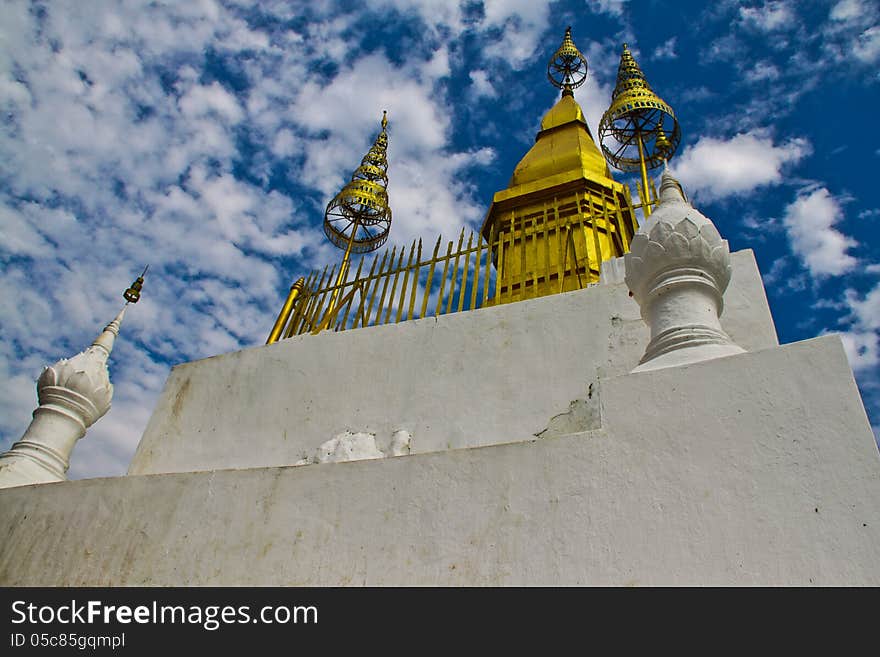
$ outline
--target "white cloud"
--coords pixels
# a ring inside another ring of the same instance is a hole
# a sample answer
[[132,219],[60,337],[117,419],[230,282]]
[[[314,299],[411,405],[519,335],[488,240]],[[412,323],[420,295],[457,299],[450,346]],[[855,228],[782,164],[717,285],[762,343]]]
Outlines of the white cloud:
[[621,16],[626,6],[628,0],[587,0],[587,3],[591,10],[598,13],[605,13],[614,16]]
[[872,3],[861,0],[842,0],[832,7],[829,16],[833,21],[842,22],[848,22],[858,20],[864,17],[869,16],[876,11]]
[[860,34],[853,46],[853,54],[860,60],[866,63],[872,63],[880,58],[880,26],[873,26]]
[[[539,43],[540,38],[548,26],[550,2],[544,0],[484,0],[483,6],[485,17],[481,26],[485,30],[504,28],[499,38],[485,47],[484,52],[486,56],[502,58],[515,69],[519,69],[531,60]],[[562,34],[558,36],[561,42]]]
[[471,71],[469,75],[474,96],[477,98],[483,97],[492,98],[496,97],[497,93],[492,84],[486,71],[482,70]]
[[194,118],[210,117],[217,118],[234,123],[240,121],[243,116],[243,111],[235,97],[227,91],[216,81],[207,86],[197,85],[190,88],[178,101],[182,112],[185,117]]
[[764,32],[769,32],[792,28],[795,21],[794,12],[788,2],[780,1],[770,1],[758,7],[741,7],[738,12],[743,23]]
[[676,52],[676,37],[673,36],[655,49],[652,55],[652,59],[676,59],[678,56]]
[[763,61],[757,63],[750,69],[745,72],[745,79],[750,82],[772,81],[778,79],[780,74],[778,68],[770,62]]
[[861,295],[853,289],[847,289],[844,296],[845,302],[851,312],[847,320],[851,325],[849,330],[841,334],[850,363],[854,370],[862,374],[876,368],[880,363],[880,285],[877,285],[865,295]]
[[786,207],[783,220],[793,251],[804,263],[807,268],[814,277],[822,277],[842,274],[852,270],[858,261],[846,252],[851,248],[857,246],[857,242],[841,233],[835,226],[843,217],[843,211],[838,201],[824,188],[801,190],[795,201]]
[[878,347],[878,333],[859,331],[848,331],[839,333],[849,362],[853,370],[858,373],[875,368],[880,364],[880,347]]
[[775,144],[771,138],[761,131],[737,134],[729,139],[703,137],[694,145],[686,149],[681,155],[670,162],[673,171],[681,180],[690,195],[707,200],[713,200],[733,195],[745,195],[762,186],[782,183],[782,173],[785,166],[797,162],[810,153],[810,146],[804,138],[795,138],[780,144]]

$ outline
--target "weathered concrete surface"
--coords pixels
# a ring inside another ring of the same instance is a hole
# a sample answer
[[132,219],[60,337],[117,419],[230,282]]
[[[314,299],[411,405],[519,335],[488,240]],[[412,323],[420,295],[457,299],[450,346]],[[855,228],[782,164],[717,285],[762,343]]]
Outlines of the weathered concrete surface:
[[0,490],[0,585],[221,585],[564,584],[659,585],[663,584],[880,585],[880,457],[838,336],[827,337],[675,368],[621,376],[599,381],[603,428],[581,434],[479,448],[346,463],[84,480]]
[[[352,331],[301,336],[276,343],[177,366],[173,369],[131,464],[130,475],[294,464],[314,454],[319,445],[346,431],[388,437],[400,430],[410,432],[412,454],[528,439],[546,428],[551,417],[567,411],[572,400],[585,398],[589,385],[599,378],[626,373],[636,367],[648,342],[648,331],[624,283],[618,283],[481,310]],[[732,254],[733,278],[726,295],[722,326],[739,345],[751,351],[778,344],[760,277],[751,250]]]

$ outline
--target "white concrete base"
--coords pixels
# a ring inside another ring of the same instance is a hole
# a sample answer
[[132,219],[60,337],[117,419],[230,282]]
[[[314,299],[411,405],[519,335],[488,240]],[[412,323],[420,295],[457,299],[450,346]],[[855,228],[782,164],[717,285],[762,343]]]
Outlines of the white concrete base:
[[[586,398],[589,386],[601,378],[627,373],[638,364],[650,340],[648,331],[624,282],[469,312],[345,332],[302,336],[174,367],[131,464],[130,475],[287,465],[309,461],[321,445],[343,433],[375,435],[379,451],[389,453],[389,438],[401,430],[411,436],[410,452],[423,453],[527,439],[546,430],[549,418],[565,411],[572,401]],[[725,296],[724,331],[748,351],[775,346],[777,339],[758,270],[751,250],[732,254],[733,278]]]
[[[601,429],[488,447],[343,463],[86,480],[0,490],[0,585],[392,585],[403,584],[480,585],[880,585],[880,457],[838,336],[829,337],[672,368],[599,380],[589,399],[601,401]],[[593,417],[574,406],[567,416]],[[509,433],[510,440],[522,440],[523,431]],[[557,416],[554,427],[568,426]]]

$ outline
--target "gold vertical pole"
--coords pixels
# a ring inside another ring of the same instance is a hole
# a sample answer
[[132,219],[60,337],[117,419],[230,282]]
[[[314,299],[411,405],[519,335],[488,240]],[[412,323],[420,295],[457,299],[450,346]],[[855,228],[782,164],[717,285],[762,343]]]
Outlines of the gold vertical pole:
[[340,289],[349,268],[351,252],[359,224],[359,220],[356,218],[336,281],[325,316],[325,321],[322,322],[319,330],[325,329],[329,323],[338,300]]
[[281,333],[289,318],[294,305],[305,285],[304,277],[300,277],[297,281],[292,284],[285,302],[267,339],[266,344],[271,344],[277,341]]
[[642,183],[642,208],[645,217],[649,217],[651,213],[647,171],[644,154],[644,148],[641,136],[641,132],[639,129],[636,133],[639,154]]

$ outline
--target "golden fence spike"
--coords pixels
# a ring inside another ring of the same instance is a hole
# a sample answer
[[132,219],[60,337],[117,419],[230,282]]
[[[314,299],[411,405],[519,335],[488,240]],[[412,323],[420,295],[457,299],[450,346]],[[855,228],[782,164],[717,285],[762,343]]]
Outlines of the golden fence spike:
[[398,263],[395,268],[394,273],[393,285],[392,286],[384,321],[383,323],[388,323],[395,303],[395,294],[398,280],[405,254],[405,247],[400,247]]
[[354,277],[351,282],[353,287],[350,291],[350,295],[341,318],[342,324],[336,330],[345,330],[345,327],[348,322],[351,307],[354,297],[355,290],[360,289],[360,276],[364,260],[364,256],[362,256],[359,263],[357,270]]
[[435,316],[440,316],[441,312],[447,274],[452,251],[453,241],[448,242],[446,257],[444,261],[443,275],[441,279],[437,305],[435,311]]
[[409,254],[404,274],[396,318],[395,322],[399,323],[403,317],[403,314],[406,307],[406,295],[407,287],[414,256],[415,254],[416,243],[415,238],[409,250]]
[[418,243],[415,268],[413,274],[413,283],[410,296],[410,300],[406,319],[409,320],[413,319],[415,302],[416,298],[419,281],[419,275],[421,263],[422,251],[422,241],[419,237]]
[[381,315],[384,308],[384,304],[388,285],[388,281],[390,274],[394,268],[395,259],[397,251],[396,244],[392,249],[389,262],[389,268],[386,276],[384,277],[381,296],[380,295],[379,303],[374,321],[375,324],[379,324]]
[[[317,301],[317,290],[320,289],[320,281],[317,270],[313,276],[308,290],[309,292],[308,302],[303,310],[300,322],[295,333],[300,334],[307,332],[307,325],[310,321],[312,311]],[[322,275],[326,273],[326,266]]]
[[363,317],[363,312],[368,294],[370,290],[376,265],[380,254],[376,253],[373,258],[369,272],[360,291],[360,299],[352,324],[352,328],[357,328]]
[[437,260],[437,256],[441,242],[442,236],[438,236],[430,263],[429,270],[422,302],[420,317],[425,317],[427,312],[427,308],[430,292],[433,282],[433,278],[435,267]]
[[465,228],[462,227],[456,252],[455,262],[452,273],[451,287],[450,287],[446,309],[447,314],[451,312],[455,291],[459,265],[463,242]]
[[463,306],[467,285],[471,248],[474,235],[472,230],[469,235],[469,236],[465,253],[465,259],[462,274],[462,279],[459,292],[457,311],[460,312],[463,310]]
[[312,295],[306,313],[304,313],[303,322],[299,329],[300,334],[309,332],[314,322],[314,317],[319,299],[321,295],[319,293],[323,288],[329,265],[324,268]]
[[321,328],[320,324],[323,319],[324,304],[328,296],[332,294],[332,290],[334,286],[329,285],[329,281],[334,280],[334,275],[336,272],[336,264],[331,268],[328,280],[328,285],[323,291],[311,318],[310,328],[310,332],[314,333]]
[[383,255],[379,270],[376,275],[376,278],[370,294],[370,300],[362,321],[362,326],[366,326],[369,325],[369,321],[376,298],[380,282],[380,279],[387,281],[387,279],[384,274],[385,270],[385,266],[389,255],[389,250],[386,248]]
[[483,238],[481,234],[477,232],[476,256],[474,266],[474,273],[469,308],[471,310],[475,309],[480,279],[480,273],[482,249]]

